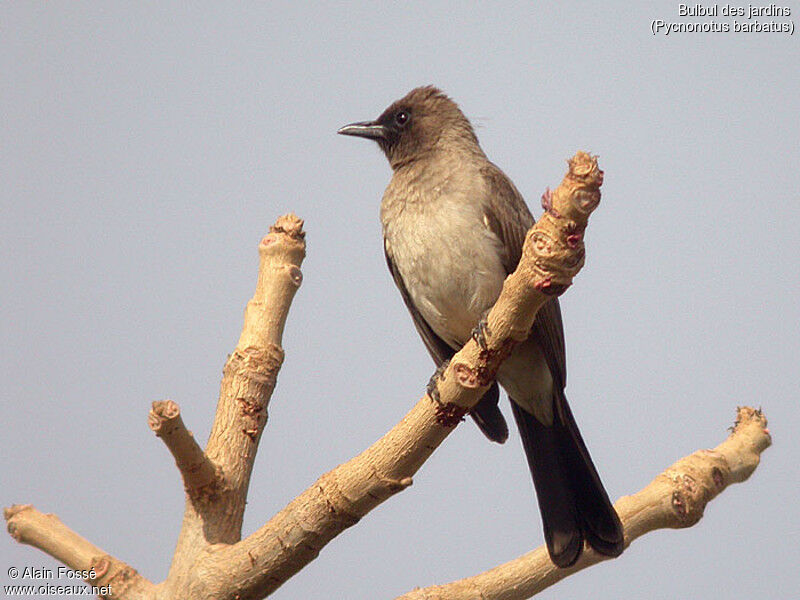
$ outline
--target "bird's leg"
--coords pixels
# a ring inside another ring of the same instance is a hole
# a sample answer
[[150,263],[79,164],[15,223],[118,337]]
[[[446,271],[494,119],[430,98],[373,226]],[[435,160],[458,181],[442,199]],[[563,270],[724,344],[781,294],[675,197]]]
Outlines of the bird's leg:
[[439,391],[438,388],[438,383],[439,379],[444,379],[444,373],[448,366],[449,366],[450,360],[446,360],[439,366],[431,377],[426,387],[428,396],[438,404],[441,404]]
[[488,349],[486,338],[489,332],[487,318],[489,312],[487,309],[483,314],[479,321],[471,333],[471,336],[483,351],[487,351]]

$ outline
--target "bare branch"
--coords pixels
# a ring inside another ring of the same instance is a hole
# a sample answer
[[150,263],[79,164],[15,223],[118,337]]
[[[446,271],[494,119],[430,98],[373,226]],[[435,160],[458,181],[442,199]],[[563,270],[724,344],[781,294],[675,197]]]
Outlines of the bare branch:
[[42,513],[30,505],[14,505],[3,510],[9,532],[16,541],[36,547],[76,571],[86,571],[91,575],[83,580],[88,584],[97,587],[100,597],[129,600],[152,600],[155,596],[156,587],[127,564],[111,556],[76,533],[68,527],[55,515]]
[[595,158],[580,152],[569,163],[570,169],[558,189],[544,198],[546,213],[528,233],[519,267],[506,280],[499,299],[488,315],[483,345],[472,340],[456,354],[438,382],[439,399],[424,396],[401,422],[362,454],[324,475],[261,528],[239,544],[217,548],[203,568],[214,569],[214,590],[204,592],[215,598],[261,598],[273,591],[315,557],[328,542],[393,494],[411,485],[413,475],[482,395],[494,379],[497,369],[516,344],[526,338],[539,308],[553,296],[563,292],[583,265],[584,254],[583,235],[589,216],[599,202],[602,177]]
[[153,402],[147,423],[154,432],[166,445],[172,454],[184,480],[184,486],[188,495],[195,498],[201,494],[210,495],[219,487],[221,480],[214,465],[196,442],[191,432],[187,430],[182,420],[178,404],[170,400]]
[[259,244],[260,263],[255,293],[246,308],[243,328],[238,344],[224,367],[217,410],[205,454],[222,478],[222,485],[210,495],[187,496],[184,519],[166,584],[168,593],[176,597],[183,595],[190,581],[204,588],[208,580],[197,576],[197,558],[216,544],[233,544],[241,539],[241,528],[250,478],[260,438],[267,420],[267,409],[284,355],[280,345],[291,302],[302,281],[300,266],[305,256],[303,221],[292,213],[279,218]]
[[[17,540],[41,549],[74,569],[96,570],[90,584],[112,586],[107,597],[140,599],[169,598],[217,598],[208,592],[219,578],[213,574],[215,549],[239,542],[248,486],[259,440],[267,419],[267,408],[283,358],[280,344],[290,304],[302,280],[300,266],[305,255],[303,221],[291,214],[279,218],[259,245],[260,264],[256,290],[246,309],[243,330],[238,344],[225,366],[216,416],[206,451],[202,451],[181,420],[179,406],[172,401],[154,402],[148,421],[152,430],[162,438],[174,457],[184,480],[187,493],[183,524],[167,580],[157,586],[143,578],[131,567],[111,557],[67,528],[54,515],[44,515],[30,506],[16,505],[5,510],[9,531]],[[199,561],[197,556],[206,556],[206,561]]]
[[[759,463],[761,454],[771,443],[766,419],[760,410],[744,407],[738,409],[736,423],[730,436],[713,450],[700,450],[674,463],[637,494],[620,498],[615,505],[624,526],[626,547],[635,539],[655,529],[691,527],[701,519],[706,505],[729,485],[745,481],[753,472]],[[397,600],[525,600],[578,571],[608,559],[587,547],[578,562],[570,569],[558,569],[550,560],[545,546],[543,546],[514,560],[475,576],[443,585],[417,589],[402,596]]]

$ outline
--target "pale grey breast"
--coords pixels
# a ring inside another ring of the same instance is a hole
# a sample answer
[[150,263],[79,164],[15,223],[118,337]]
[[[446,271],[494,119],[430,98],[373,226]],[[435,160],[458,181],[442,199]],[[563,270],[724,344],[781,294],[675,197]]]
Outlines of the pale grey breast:
[[458,348],[468,340],[472,330],[485,311],[492,306],[499,294],[506,274],[502,261],[502,242],[489,228],[480,202],[484,189],[468,189],[460,183],[466,181],[482,181],[481,177],[463,177],[463,165],[454,165],[462,171],[455,177],[456,169],[447,170],[433,164],[430,169],[417,169],[413,178],[400,171],[396,172],[384,197],[381,212],[385,242],[415,306],[437,335],[454,348]]

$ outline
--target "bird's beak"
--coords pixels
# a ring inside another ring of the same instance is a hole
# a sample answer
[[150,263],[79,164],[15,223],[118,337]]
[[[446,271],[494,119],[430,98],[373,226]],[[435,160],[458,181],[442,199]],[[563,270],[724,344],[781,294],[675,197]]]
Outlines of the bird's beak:
[[342,127],[337,131],[338,134],[362,137],[370,139],[385,139],[387,136],[387,131],[385,127],[373,121],[366,121],[364,122],[358,122],[349,124]]

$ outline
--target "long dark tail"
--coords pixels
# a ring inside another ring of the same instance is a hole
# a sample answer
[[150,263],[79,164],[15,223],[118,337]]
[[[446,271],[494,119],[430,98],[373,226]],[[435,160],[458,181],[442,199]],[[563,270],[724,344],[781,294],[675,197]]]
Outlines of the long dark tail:
[[545,539],[551,559],[559,567],[568,567],[575,563],[581,554],[584,538],[597,553],[617,557],[624,549],[623,529],[619,518],[610,501],[581,436],[563,392],[559,391],[554,394],[553,426],[547,426],[512,401],[513,413],[518,426],[535,487],[543,522]]
[[497,382],[494,382],[478,403],[472,409],[470,414],[485,436],[492,441],[502,444],[507,440],[509,432],[506,422],[498,406],[499,396],[499,390]]

